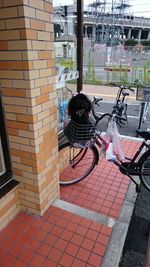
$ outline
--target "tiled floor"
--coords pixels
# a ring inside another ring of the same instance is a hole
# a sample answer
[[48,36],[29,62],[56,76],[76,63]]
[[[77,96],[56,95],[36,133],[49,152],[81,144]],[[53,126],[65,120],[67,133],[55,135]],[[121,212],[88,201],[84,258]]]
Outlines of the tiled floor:
[[[96,167],[91,174],[82,181],[77,184],[66,187],[61,187],[61,199],[71,203],[82,207],[108,216],[116,219],[119,215],[128,187],[130,181],[128,177],[120,173],[118,167],[111,162],[107,162],[106,160],[101,157],[99,163]],[[122,145],[124,153],[127,157],[132,157],[135,152],[139,146],[140,142],[135,142],[124,139],[123,138]]]
[[[51,206],[43,216],[39,218],[35,216],[24,213],[19,213],[11,223],[4,229],[0,233],[0,267],[32,267],[55,267],[100,267],[112,233],[112,228],[100,223],[95,222],[91,220],[56,207]],[[113,218],[118,218],[129,183],[129,179],[120,173],[116,166],[102,159],[98,166],[87,179],[73,186],[65,187],[61,188],[61,199],[66,201],[96,212],[97,213],[101,213]],[[128,156],[132,155],[139,145],[140,143],[123,140],[124,151]]]
[[14,220],[0,233],[0,267],[19,267],[36,266],[34,267],[42,266],[46,267],[61,266],[67,267],[71,266],[73,267],[77,266],[84,267],[100,266],[103,257],[110,237],[112,229],[109,227],[92,221],[55,207],[50,207],[43,217],[39,218],[23,213],[18,214]]

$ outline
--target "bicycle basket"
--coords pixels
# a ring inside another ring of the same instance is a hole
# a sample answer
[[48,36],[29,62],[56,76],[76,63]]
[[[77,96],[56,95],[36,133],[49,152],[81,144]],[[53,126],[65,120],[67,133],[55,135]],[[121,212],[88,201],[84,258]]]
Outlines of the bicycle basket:
[[65,128],[64,129],[64,133],[69,142],[74,146],[79,147],[88,147],[91,145],[95,143],[96,137],[95,129],[95,125],[90,122],[90,121],[86,124],[79,124],[75,122],[72,120],[70,120],[67,124]]

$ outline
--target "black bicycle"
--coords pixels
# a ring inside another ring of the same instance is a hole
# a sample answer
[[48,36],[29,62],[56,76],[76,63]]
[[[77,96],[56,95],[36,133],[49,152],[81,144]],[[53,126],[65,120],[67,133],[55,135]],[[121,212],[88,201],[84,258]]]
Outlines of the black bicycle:
[[144,85],[142,81],[138,78],[137,78],[134,83],[137,85],[137,94],[136,96],[137,100],[141,102],[141,106],[139,116],[139,120],[138,129],[140,129],[143,122],[144,124],[144,122],[149,123],[150,121],[150,86]]
[[[73,128],[73,131],[75,136],[75,142],[70,143],[65,138],[63,143],[60,145],[59,150],[60,174],[60,185],[65,185],[63,186],[74,184],[81,181],[90,174],[99,161],[99,152],[98,148],[101,148],[105,142],[102,136],[101,131],[99,132],[96,127],[100,121],[105,117],[114,117],[114,114],[105,113],[96,120],[95,124],[89,126],[87,125],[79,125],[75,124]],[[132,158],[127,158],[123,163],[117,159],[113,162],[120,170],[120,172],[126,175],[135,183],[136,187],[136,191],[139,192],[141,183],[150,192],[150,145],[148,141],[150,138],[150,131],[137,130],[138,135],[140,135],[144,139],[138,150]],[[133,176],[138,176],[141,182],[139,185]],[[78,141],[76,137],[77,135],[74,130],[77,127],[78,135]],[[119,116],[115,115],[115,119],[121,119]],[[142,152],[145,147],[145,153]],[[72,130],[68,128],[69,132]],[[79,130],[81,126],[81,131]]]
[[[129,86],[121,85],[112,84],[112,86],[119,87],[118,93],[117,94],[115,103],[113,107],[112,114],[114,114],[120,117],[120,119],[116,119],[117,124],[118,124],[121,128],[123,124],[127,123],[127,109],[128,105],[126,99],[127,101],[127,96],[129,96],[129,92],[128,91],[132,92],[133,94],[135,91],[135,90]],[[126,120],[123,120],[124,119]]]

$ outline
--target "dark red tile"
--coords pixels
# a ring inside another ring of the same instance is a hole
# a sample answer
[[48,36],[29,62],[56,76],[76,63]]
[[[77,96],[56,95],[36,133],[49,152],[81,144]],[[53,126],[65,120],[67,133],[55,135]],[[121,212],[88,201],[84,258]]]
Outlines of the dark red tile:
[[63,211],[62,217],[69,221],[71,218],[72,217],[72,213],[71,213],[67,211]]
[[90,255],[90,251],[83,248],[80,248],[76,256],[77,258],[85,262],[89,261],[88,260]]
[[72,267],[87,267],[86,263],[78,259],[75,259],[73,263],[72,262]]
[[4,259],[3,260],[1,263],[1,267],[12,267],[14,263],[16,260],[16,258],[8,254],[7,253],[7,257]]
[[98,236],[98,232],[95,231],[91,229],[87,231],[86,237],[94,241],[96,240]]
[[102,261],[102,257],[96,254],[92,253],[91,253],[88,263],[95,267],[99,267]]
[[76,234],[78,234],[82,236],[85,236],[88,229],[86,227],[79,225],[78,226],[76,230]]
[[101,244],[96,242],[94,245],[93,251],[94,253],[99,255],[103,257],[106,249],[106,246],[105,246]]
[[80,246],[84,238],[84,237],[81,236],[77,234],[73,234],[73,236],[71,240],[71,242],[72,242],[77,245]]
[[79,249],[80,248],[76,245],[72,243],[69,243],[66,249],[66,253],[70,255],[75,257],[75,256],[77,253]]
[[82,247],[90,251],[92,251],[93,247],[94,247],[94,243],[96,243],[92,240],[87,238],[85,238],[82,243],[81,246]]
[[64,219],[65,218],[61,218],[57,221],[57,225],[63,228],[65,228],[68,223],[68,220]]
[[71,221],[77,224],[79,224],[81,220],[81,217],[77,215],[74,215],[71,217]]
[[41,246],[40,246],[38,251],[39,253],[40,254],[45,257],[47,257],[49,254],[52,248],[49,244],[44,243],[43,242]]
[[34,251],[37,251],[39,248],[41,244],[42,243],[38,240],[34,239],[35,240],[30,240],[29,245],[28,243],[28,248]]
[[26,247],[22,253],[21,253],[19,257],[21,260],[26,262],[26,263],[30,262],[30,261],[34,255],[34,253],[31,249],[27,248]]
[[30,262],[31,265],[37,267],[42,267],[43,264],[45,260],[45,257],[42,256],[37,254],[38,253],[36,253]]
[[16,260],[13,264],[12,266],[15,267],[27,267],[27,263],[24,262],[19,260]]
[[105,234],[100,233],[96,241],[106,246],[108,244],[109,240],[109,236],[103,235]]
[[73,235],[74,234],[70,231],[68,231],[67,229],[65,230],[64,231],[61,235],[61,238],[67,241],[70,241]]
[[[46,259],[43,264],[43,267],[56,267],[56,264],[56,263],[48,259]],[[58,264],[57,266],[58,267]]]
[[63,254],[63,252],[55,248],[52,248],[48,256],[49,259],[57,263],[58,263],[60,259]]
[[54,225],[48,222],[44,222],[42,225],[41,229],[43,232],[47,232],[48,233],[52,230],[53,226]]
[[101,232],[101,233],[105,235],[110,236],[112,232],[112,228],[108,227],[108,226],[102,225]]
[[78,226],[78,225],[72,222],[69,222],[67,225],[67,229],[72,232],[75,232]]
[[74,257],[71,256],[71,255],[64,253],[61,258],[59,262],[59,264],[65,267],[72,267],[72,262],[73,264]]
[[54,226],[52,231],[53,235],[58,236],[58,237],[61,236],[62,231],[63,233],[63,228],[60,227],[56,225]]
[[51,234],[48,234],[47,238],[46,236],[45,242],[49,244],[50,246],[54,246],[56,242],[58,239],[58,237],[50,233]]
[[56,242],[55,246],[54,244],[55,248],[56,248],[62,251],[66,251],[65,250],[68,244],[68,242],[64,240],[60,239],[59,238]]

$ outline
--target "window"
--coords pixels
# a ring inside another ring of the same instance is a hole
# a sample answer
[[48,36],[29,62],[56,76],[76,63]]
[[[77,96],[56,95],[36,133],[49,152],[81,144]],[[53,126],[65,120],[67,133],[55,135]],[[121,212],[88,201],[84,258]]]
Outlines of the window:
[[77,19],[76,14],[75,16],[77,7],[76,1],[70,0],[58,1],[60,0],[53,0],[54,10],[54,32],[55,40],[54,44],[55,48],[56,75],[57,102],[58,112],[58,129],[60,134],[63,127],[63,123],[67,115],[67,109],[69,98],[71,97],[71,93],[67,90],[70,89],[76,92],[77,90],[77,80],[78,76],[77,69],[76,55],[77,45],[77,37],[75,31],[76,27],[75,27]]
[[4,112],[3,106],[2,103],[2,94],[0,90],[0,189],[12,179],[11,165],[10,162],[9,151],[7,137],[5,125]]

